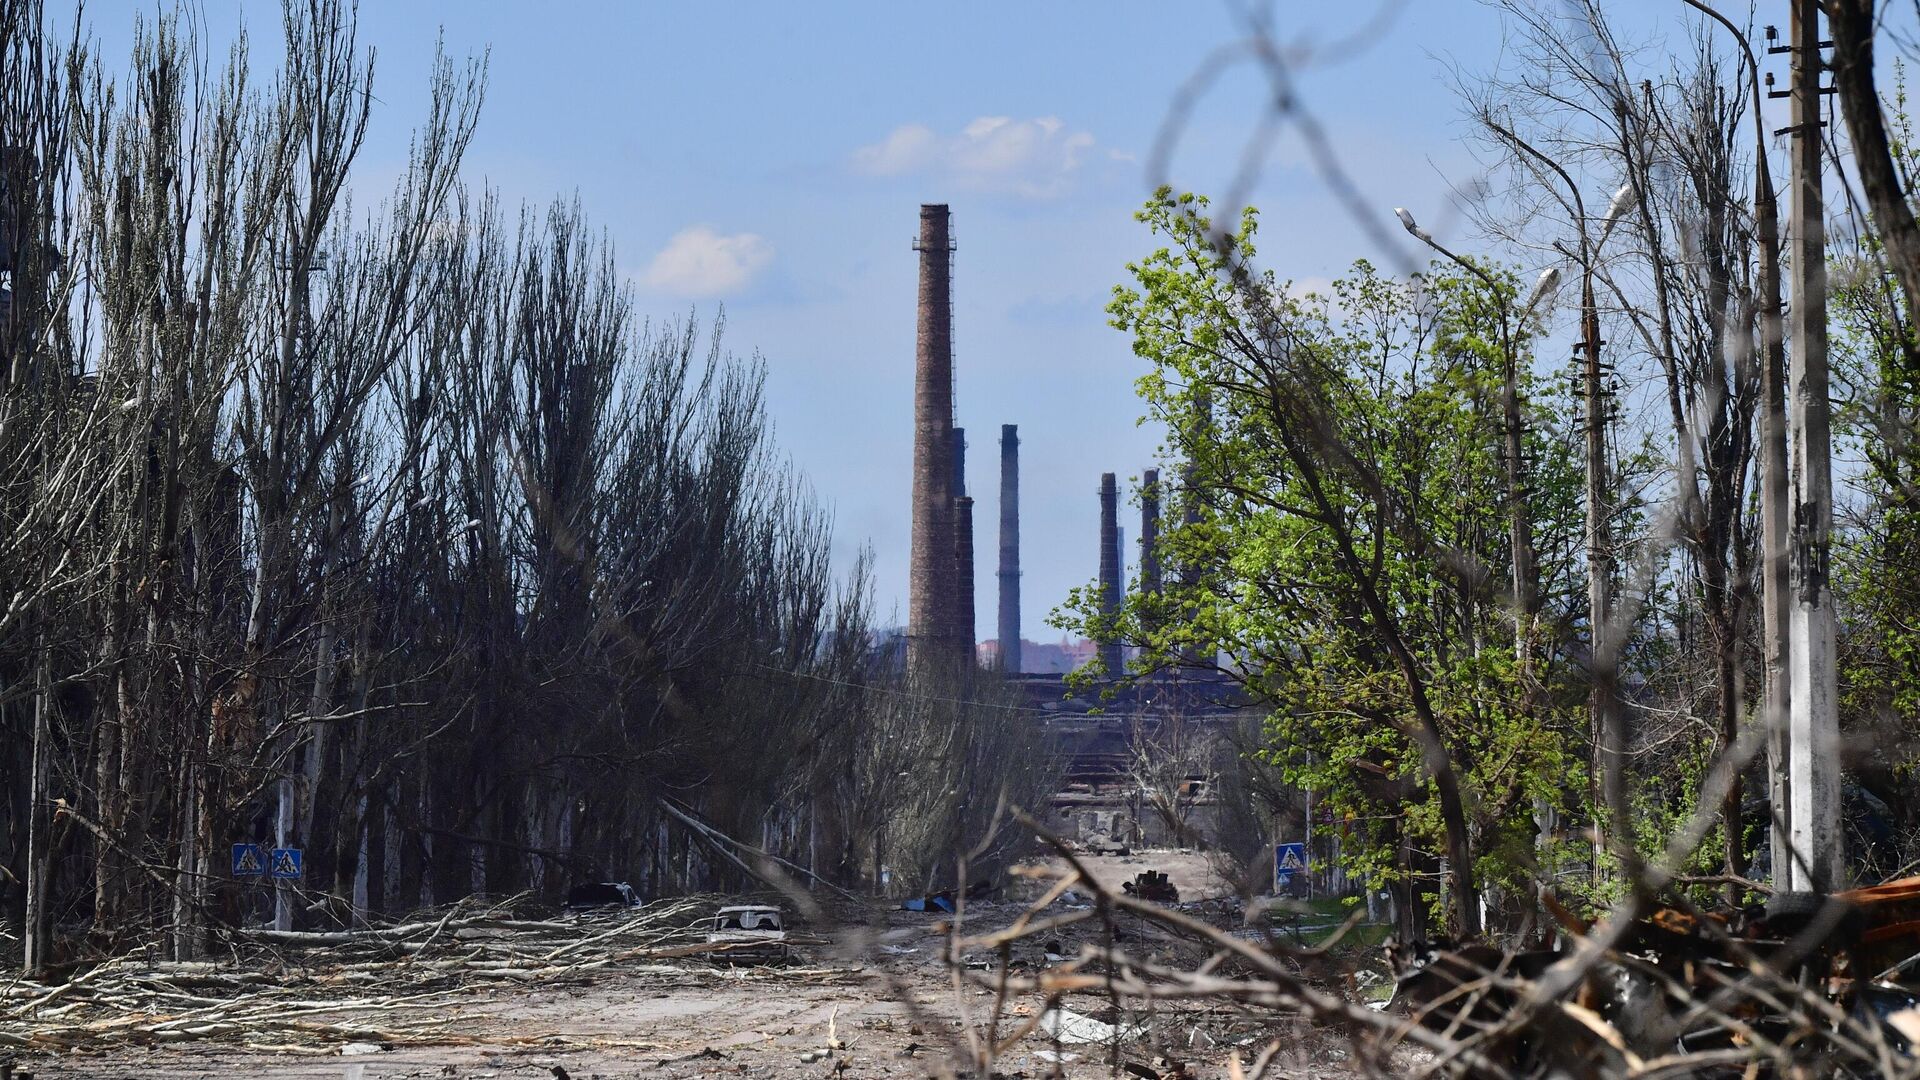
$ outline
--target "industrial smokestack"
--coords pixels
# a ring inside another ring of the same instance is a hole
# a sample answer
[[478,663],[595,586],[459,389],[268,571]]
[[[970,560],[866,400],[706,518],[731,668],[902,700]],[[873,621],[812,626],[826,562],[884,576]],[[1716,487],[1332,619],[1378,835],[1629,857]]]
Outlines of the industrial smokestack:
[[1018,437],[1016,424],[1003,424],[1001,440],[1001,463],[998,585],[999,589],[997,635],[1001,670],[1008,673],[1021,673],[1023,660],[1021,648],[1020,603],[1018,476]]
[[[1118,615],[1122,600],[1119,538],[1117,516],[1117,489],[1115,473],[1104,473],[1101,478],[1100,497],[1101,510],[1099,571],[1100,613],[1109,618]],[[1100,650],[1104,665],[1110,677],[1117,677],[1124,669],[1124,654],[1120,643],[1101,644]]]
[[1140,550],[1140,576],[1142,593],[1158,594],[1162,587],[1157,541],[1160,512],[1159,474],[1157,469],[1146,469],[1142,475]]
[[957,588],[957,637],[969,663],[973,662],[976,636],[975,613],[973,514],[973,499],[963,495],[955,501],[956,537],[955,557]]
[[968,661],[972,663],[976,637],[975,577],[974,572],[974,538],[972,520],[973,501],[967,494],[965,478],[966,442],[963,428],[954,427],[952,431],[953,453],[953,490],[955,494],[955,597],[956,639],[965,650]]
[[914,418],[915,428],[909,603],[909,661],[915,663],[950,658],[958,652],[957,586],[953,430],[953,374],[951,348],[951,243],[949,209],[945,204],[925,204],[920,207],[920,232],[913,246],[920,253],[919,266]]

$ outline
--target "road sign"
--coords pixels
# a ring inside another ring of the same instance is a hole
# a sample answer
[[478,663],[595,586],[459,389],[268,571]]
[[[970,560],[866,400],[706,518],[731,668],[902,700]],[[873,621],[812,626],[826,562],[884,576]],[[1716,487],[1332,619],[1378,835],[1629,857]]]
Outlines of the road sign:
[[295,879],[301,877],[303,868],[302,849],[294,848],[273,848],[269,853],[271,876],[276,878]]
[[268,862],[267,855],[261,844],[232,844],[231,874],[236,877],[260,876],[266,873]]
[[1274,880],[1276,892],[1284,891],[1288,886],[1292,875],[1306,873],[1309,867],[1306,846],[1304,842],[1276,844],[1274,851]]

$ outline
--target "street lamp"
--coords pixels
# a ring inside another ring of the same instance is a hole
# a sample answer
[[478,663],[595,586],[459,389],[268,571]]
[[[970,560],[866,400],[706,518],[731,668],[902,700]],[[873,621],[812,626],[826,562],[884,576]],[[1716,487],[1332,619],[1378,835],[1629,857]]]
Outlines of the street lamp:
[[1491,287],[1494,285],[1493,279],[1483,270],[1444,247],[1429,232],[1418,225],[1410,212],[1405,207],[1394,207],[1394,213],[1408,233],[1447,258],[1478,276]]
[[[1409,234],[1478,278],[1499,301],[1499,333],[1503,364],[1503,417],[1505,425],[1506,480],[1511,511],[1512,568],[1515,594],[1515,653],[1522,687],[1532,687],[1531,622],[1537,608],[1538,585],[1529,514],[1522,490],[1521,463],[1523,444],[1518,388],[1518,360],[1512,327],[1514,308],[1512,299],[1488,271],[1441,245],[1428,231],[1420,227],[1406,207],[1394,207],[1394,213]],[[1551,288],[1556,277],[1542,276],[1535,286],[1527,308],[1519,314],[1524,318]]]
[[1544,302],[1550,299],[1557,289],[1561,275],[1559,266],[1551,266],[1541,272],[1521,311],[1521,315],[1523,319],[1529,316]]
[[1606,214],[1602,222],[1600,234],[1593,245],[1596,251],[1603,244],[1619,221],[1632,206],[1636,200],[1637,189],[1630,182],[1624,184],[1617,190],[1610,203]]

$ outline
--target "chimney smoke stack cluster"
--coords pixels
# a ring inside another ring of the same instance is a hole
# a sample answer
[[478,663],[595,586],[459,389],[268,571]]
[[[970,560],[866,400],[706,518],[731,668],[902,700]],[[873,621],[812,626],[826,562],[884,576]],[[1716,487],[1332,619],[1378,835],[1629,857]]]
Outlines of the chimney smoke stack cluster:
[[[946,204],[922,204],[914,247],[919,254],[915,369],[913,482],[907,653],[910,666],[951,666],[963,670],[973,667],[976,626],[974,506],[966,485],[966,443],[964,430],[955,424],[952,312],[952,218]],[[998,669],[1019,674],[1023,663],[1020,632],[1018,462],[1017,426],[1002,425],[999,524]]]
[[[1119,614],[1124,603],[1125,591],[1123,551],[1124,535],[1118,524],[1118,493],[1115,473],[1102,473],[1100,488],[1099,575],[1097,585],[1098,614],[1109,619]],[[1140,489],[1141,519],[1139,542],[1139,589],[1143,595],[1157,595],[1163,591],[1164,581],[1160,550],[1161,490],[1159,470],[1150,468],[1142,471]],[[1125,674],[1125,646],[1116,642],[1098,645],[1102,664],[1111,678]]]
[[[955,422],[952,340],[952,241],[950,211],[945,204],[922,204],[914,248],[919,254],[914,415],[915,419],[908,644],[909,664],[972,668],[976,629],[974,504],[966,486],[966,434]],[[1001,425],[996,667],[1005,674],[1021,674],[1023,665],[1020,613],[1019,439],[1017,425]],[[1116,474],[1101,474],[1097,604],[1100,615],[1110,620],[1122,611],[1125,589]],[[1145,469],[1141,478],[1139,588],[1147,595],[1159,594],[1164,588],[1160,543],[1161,493],[1159,469]],[[1125,647],[1113,641],[1098,646],[1103,667],[1112,678],[1125,673]],[[1188,502],[1185,521],[1194,521],[1194,507]]]
[[[952,241],[950,211],[946,204],[922,204],[914,248],[919,254],[914,413],[915,418],[908,637],[908,663],[972,668],[976,635],[974,503],[966,487],[966,433],[955,422],[952,340]],[[1001,426],[996,667],[1007,675],[1023,671],[1020,582],[1019,441],[1017,424]],[[1125,592],[1116,474],[1102,473],[1100,491],[1098,611],[1109,620],[1121,613]],[[1145,469],[1140,486],[1139,587],[1144,595],[1158,595],[1164,587],[1160,540],[1162,494],[1159,469]],[[1117,642],[1098,646],[1104,668],[1112,678],[1125,674],[1125,648]],[[1183,507],[1183,522],[1192,525],[1198,518],[1190,498]],[[1191,464],[1182,471],[1180,482],[1192,488]]]

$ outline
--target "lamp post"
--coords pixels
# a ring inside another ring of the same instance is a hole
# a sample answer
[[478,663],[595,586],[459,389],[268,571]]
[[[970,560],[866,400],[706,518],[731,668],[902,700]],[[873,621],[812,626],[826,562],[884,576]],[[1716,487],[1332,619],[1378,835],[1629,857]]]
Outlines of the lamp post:
[[[1616,191],[1602,220],[1597,238],[1589,240],[1583,199],[1576,184],[1558,164],[1504,130],[1508,140],[1552,169],[1567,184],[1581,228],[1577,255],[1555,247],[1581,268],[1581,340],[1575,347],[1583,355],[1586,433],[1586,534],[1591,646],[1595,676],[1590,695],[1592,734],[1603,777],[1597,801],[1612,811],[1611,828],[1618,832],[1626,826],[1622,762],[1625,742],[1615,711],[1614,658],[1606,653],[1606,632],[1612,609],[1610,514],[1604,428],[1606,420],[1598,318],[1592,279],[1599,249],[1634,203],[1635,190],[1630,183]],[[1532,570],[1530,544],[1523,554],[1519,539],[1527,514],[1518,479],[1520,443],[1516,353],[1507,324],[1507,304],[1502,307],[1502,346],[1507,367],[1503,402],[1506,412],[1510,498],[1514,498],[1514,566],[1516,601],[1530,617],[1537,602],[1537,582],[1521,573]],[[1491,275],[1439,244],[1403,207],[1394,211],[1408,233],[1497,289]],[[1543,270],[1519,316],[1524,320],[1549,301],[1561,275],[1559,265]],[[1551,833],[1553,812],[1542,800],[1534,808],[1542,842]],[[1531,689],[1531,652],[1522,640],[1519,660],[1524,685]],[[1594,856],[1596,869],[1603,848],[1596,832]]]
[[[1530,693],[1533,681],[1531,640],[1532,622],[1538,610],[1537,566],[1532,545],[1530,516],[1521,483],[1523,435],[1517,385],[1518,363],[1512,329],[1513,304],[1492,274],[1441,245],[1428,231],[1418,226],[1410,212],[1401,206],[1393,210],[1408,233],[1482,281],[1499,301],[1499,337],[1502,356],[1505,477],[1509,497],[1514,597],[1515,654],[1522,686]],[[1541,282],[1534,291],[1535,302],[1549,283]]]
[[[1560,177],[1567,186],[1580,225],[1580,250],[1574,254],[1556,242],[1555,248],[1581,267],[1581,334],[1573,349],[1581,361],[1584,410],[1585,545],[1587,558],[1591,681],[1589,696],[1591,734],[1601,768],[1596,803],[1609,817],[1608,827],[1618,836],[1628,830],[1624,784],[1625,732],[1617,705],[1619,648],[1612,636],[1613,592],[1610,473],[1605,442],[1607,396],[1594,279],[1600,249],[1636,200],[1637,191],[1631,183],[1623,184],[1613,195],[1595,238],[1589,241],[1584,202],[1571,176],[1554,161],[1515,138],[1513,143],[1533,155]],[[1596,828],[1594,866],[1599,869],[1605,842]]]

